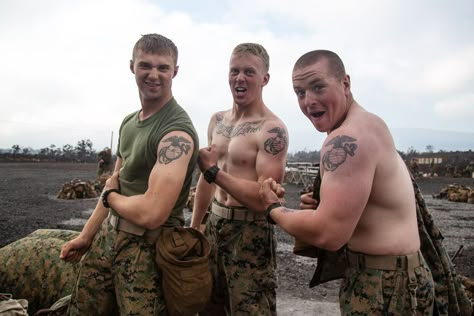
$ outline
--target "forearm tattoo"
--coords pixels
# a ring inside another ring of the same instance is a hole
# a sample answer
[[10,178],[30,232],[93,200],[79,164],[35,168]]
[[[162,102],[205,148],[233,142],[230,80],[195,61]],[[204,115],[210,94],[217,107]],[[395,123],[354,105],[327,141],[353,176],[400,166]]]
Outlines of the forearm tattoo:
[[162,141],[165,142],[169,142],[169,145],[160,149],[158,156],[159,162],[163,164],[167,164],[179,158],[184,154],[188,153],[191,147],[191,142],[187,139],[183,137],[176,136],[172,136]]
[[236,136],[243,135],[260,131],[265,121],[266,120],[255,121],[249,122],[245,122],[236,126],[230,125],[228,126],[224,124],[222,115],[216,115],[216,133],[225,136],[223,137],[231,138]]
[[276,127],[268,131],[270,133],[275,133],[277,134],[273,137],[268,138],[264,143],[264,147],[265,151],[273,155],[276,155],[281,152],[286,148],[288,143],[287,139],[286,132],[285,130],[279,127]]
[[355,156],[355,151],[358,147],[356,143],[354,143],[357,139],[344,135],[340,135],[342,136],[337,136],[329,141],[325,146],[334,146],[324,154],[322,160],[325,171],[333,171],[337,169],[337,167],[344,163],[347,157],[347,155],[351,156]]

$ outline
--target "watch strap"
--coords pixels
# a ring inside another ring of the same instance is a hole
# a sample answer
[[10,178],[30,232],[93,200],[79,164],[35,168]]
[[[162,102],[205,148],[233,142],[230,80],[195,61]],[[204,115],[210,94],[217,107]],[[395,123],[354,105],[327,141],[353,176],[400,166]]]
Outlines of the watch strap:
[[113,192],[120,193],[118,189],[111,189],[104,191],[102,194],[102,203],[105,208],[110,208],[110,206],[107,200],[108,199],[108,195]]
[[284,206],[279,202],[274,202],[267,207],[265,211],[265,215],[268,223],[275,225],[276,223],[272,218],[270,214],[272,210],[276,208]]
[[205,180],[209,183],[211,183],[215,181],[217,174],[218,173],[220,169],[216,166],[218,165],[213,165],[203,173]]

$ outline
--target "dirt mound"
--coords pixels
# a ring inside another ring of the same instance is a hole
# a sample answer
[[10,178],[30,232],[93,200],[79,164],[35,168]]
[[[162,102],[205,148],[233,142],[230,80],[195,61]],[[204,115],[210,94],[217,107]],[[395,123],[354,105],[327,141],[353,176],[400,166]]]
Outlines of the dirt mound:
[[111,177],[109,173],[99,175],[94,181],[82,181],[78,179],[74,179],[63,184],[60,190],[57,195],[57,199],[76,199],[91,198],[95,198],[99,196],[104,186],[107,179]]
[[432,197],[438,199],[446,199],[453,202],[462,202],[472,204],[474,204],[474,189],[468,186],[453,184],[446,187],[442,188],[440,192]]

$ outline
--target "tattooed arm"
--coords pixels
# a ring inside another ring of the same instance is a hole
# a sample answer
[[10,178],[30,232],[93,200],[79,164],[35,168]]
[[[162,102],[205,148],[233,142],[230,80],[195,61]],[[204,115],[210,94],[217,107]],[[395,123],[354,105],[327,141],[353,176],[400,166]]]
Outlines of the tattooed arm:
[[[255,165],[257,178],[256,181],[247,180],[240,177],[236,174],[234,175],[224,172],[217,173],[216,184],[220,187],[243,205],[251,209],[264,212],[265,208],[258,194],[260,183],[267,178],[271,177],[280,183],[283,179],[288,145],[288,134],[286,128],[280,120],[268,121],[263,127],[261,135],[259,138],[259,148],[256,157]],[[284,194],[284,191],[279,191],[280,197]]]
[[[323,174],[320,195],[321,200],[317,210],[301,210],[295,211],[282,207],[271,210],[271,218],[287,232],[297,238],[316,246],[331,250],[337,250],[349,241],[362,215],[370,196],[375,170],[375,158],[371,156],[377,154],[369,151],[370,146],[366,141],[362,146],[358,138],[340,133],[337,135],[331,134],[325,142],[321,154],[321,165],[323,169]],[[268,179],[262,185],[260,193],[266,207],[275,201],[275,197],[271,192],[272,179]]]
[[144,194],[129,196],[111,193],[109,196],[108,201],[111,206],[119,215],[132,222],[148,229],[155,229],[165,222],[175,204],[183,185],[188,165],[191,158],[194,146],[193,140],[187,133],[180,131],[173,131],[164,136],[158,146],[158,157],[149,177],[147,190]]

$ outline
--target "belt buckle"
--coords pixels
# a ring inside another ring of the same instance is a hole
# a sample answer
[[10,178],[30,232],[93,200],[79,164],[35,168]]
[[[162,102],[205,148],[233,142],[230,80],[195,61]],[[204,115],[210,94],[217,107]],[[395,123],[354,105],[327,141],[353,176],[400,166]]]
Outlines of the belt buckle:
[[114,229],[117,229],[119,222],[119,217],[114,215],[111,215],[110,218],[109,222]]

